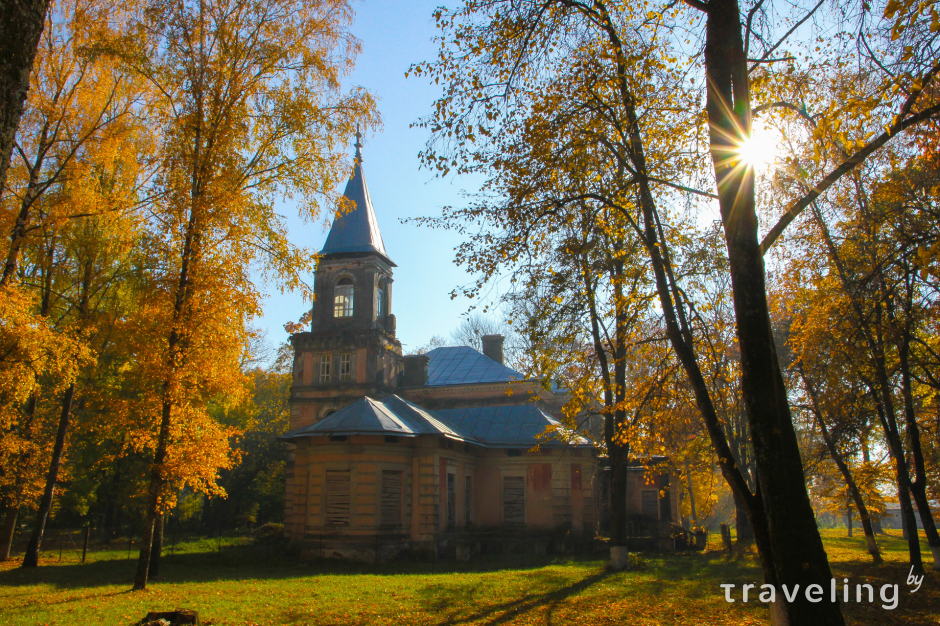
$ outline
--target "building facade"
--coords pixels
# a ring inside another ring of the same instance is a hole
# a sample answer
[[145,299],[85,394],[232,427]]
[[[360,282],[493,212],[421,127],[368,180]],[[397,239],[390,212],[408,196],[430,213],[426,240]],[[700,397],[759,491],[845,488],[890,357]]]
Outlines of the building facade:
[[[354,171],[344,193],[352,208],[335,217],[315,274],[315,295],[310,330],[290,337],[295,353],[290,401],[290,431],[282,437],[291,447],[285,524],[288,535],[306,557],[337,557],[361,560],[385,560],[402,553],[466,557],[477,551],[516,549],[559,550],[593,538],[598,519],[598,450],[583,437],[564,430],[557,419],[564,396],[504,365],[502,336],[484,336],[483,353],[468,347],[441,347],[423,355],[403,356],[392,312],[393,263],[385,249],[362,169],[361,147],[357,141]],[[667,481],[656,486],[656,515],[676,519]],[[637,513],[652,514],[649,495],[638,494]]]

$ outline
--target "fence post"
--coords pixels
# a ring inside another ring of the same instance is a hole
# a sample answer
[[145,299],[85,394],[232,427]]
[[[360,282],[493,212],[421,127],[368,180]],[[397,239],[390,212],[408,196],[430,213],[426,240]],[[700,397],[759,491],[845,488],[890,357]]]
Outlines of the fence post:
[[90,530],[90,526],[86,524],[84,535],[82,555],[82,561],[83,565],[86,561],[86,557],[89,540]]
[[732,543],[730,525],[722,523],[720,526],[722,539],[725,547],[730,553],[732,550]]

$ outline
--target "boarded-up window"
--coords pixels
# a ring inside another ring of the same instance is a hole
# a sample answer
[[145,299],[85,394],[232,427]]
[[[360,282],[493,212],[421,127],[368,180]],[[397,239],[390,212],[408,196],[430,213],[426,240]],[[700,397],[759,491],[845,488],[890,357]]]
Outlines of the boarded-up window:
[[641,513],[644,518],[655,520],[659,519],[658,491],[651,491],[645,490],[641,492]]
[[381,493],[380,524],[384,527],[396,527],[401,525],[402,511],[402,472],[383,470],[382,474]]
[[465,489],[465,523],[468,527],[471,523],[472,519],[471,515],[472,507],[473,490],[472,492],[473,482],[471,476],[466,476]]
[[520,476],[507,476],[503,478],[503,500],[504,522],[521,524],[525,523],[525,478]]
[[447,516],[446,520],[447,524],[447,528],[454,528],[456,521],[456,509],[455,486],[455,475],[449,472],[447,475],[447,508],[446,506]]
[[543,492],[551,489],[552,485],[552,465],[547,463],[542,464],[533,464],[528,466],[528,474],[530,487],[535,491],[539,492]]
[[329,470],[326,473],[326,526],[348,526],[350,518],[350,471],[346,470],[339,471]]
[[571,464],[571,490],[582,490],[582,469],[581,464]]

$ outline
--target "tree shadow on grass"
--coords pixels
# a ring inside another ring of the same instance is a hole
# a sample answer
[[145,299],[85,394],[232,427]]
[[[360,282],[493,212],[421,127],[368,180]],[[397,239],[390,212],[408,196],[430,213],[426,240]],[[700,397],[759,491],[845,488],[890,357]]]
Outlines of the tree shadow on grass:
[[[453,606],[476,604],[482,586],[478,584],[461,586],[449,585],[433,585],[425,588],[423,600],[429,612],[438,614],[449,612],[443,620],[439,622],[439,626],[454,626],[471,623],[479,623],[493,626],[511,621],[543,607],[547,607],[546,623],[551,624],[553,610],[563,601],[586,590],[612,574],[606,570],[602,570],[580,580],[542,592],[526,593],[520,597],[494,604],[463,614]],[[570,579],[565,577],[548,575],[544,576],[539,575],[539,584],[555,586]]]
[[[565,557],[546,555],[484,555],[467,562],[445,560],[433,562],[403,559],[391,563],[363,564],[324,559],[305,563],[295,556],[254,544],[225,546],[221,551],[214,551],[165,553],[161,563],[161,576],[153,581],[153,585],[245,580],[281,580],[322,576],[397,575],[437,575],[496,572],[506,570],[535,572],[551,564],[574,563],[589,567],[600,567],[603,562],[590,555]],[[48,563],[34,569],[21,569],[14,563],[7,562],[0,567],[0,587],[7,588],[47,584],[59,589],[76,589],[118,585],[131,587],[136,567],[136,553],[129,559],[122,555],[106,560],[97,560],[94,554],[88,563]],[[730,562],[723,553],[699,553],[683,556],[649,556],[646,568],[656,571],[656,578],[666,581],[712,578],[730,582],[741,580],[751,581],[755,574],[756,563],[751,559],[736,559]],[[698,593],[692,588],[685,591],[695,596],[705,592]],[[0,590],[0,598],[8,594]]]

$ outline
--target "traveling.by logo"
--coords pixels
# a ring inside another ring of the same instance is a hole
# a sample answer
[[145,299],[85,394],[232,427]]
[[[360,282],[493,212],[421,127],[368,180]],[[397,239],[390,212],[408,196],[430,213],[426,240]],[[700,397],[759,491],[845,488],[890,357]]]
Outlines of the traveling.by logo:
[[[853,590],[847,578],[844,578],[840,595],[837,580],[834,578],[830,580],[829,591],[830,601],[834,603],[840,601],[847,603],[854,601],[858,603],[866,602],[875,603],[875,587],[868,583],[856,584]],[[774,585],[768,584],[759,585],[743,583],[739,601],[746,603],[756,594],[761,603],[775,603],[777,595],[777,590]],[[881,586],[879,593],[882,609],[893,610],[898,606],[898,584],[886,584]],[[807,601],[813,603],[821,602],[826,594],[821,584],[809,584],[802,590]],[[799,597],[801,589],[799,583],[790,587],[781,584],[782,594],[786,601],[792,603]],[[918,592],[923,582],[925,576],[915,576],[912,568],[905,582],[912,587],[911,593]],[[733,584],[721,584],[720,587],[724,589],[725,599],[729,604],[737,601],[732,594],[737,585]],[[755,590],[753,594],[749,595],[749,590]]]

